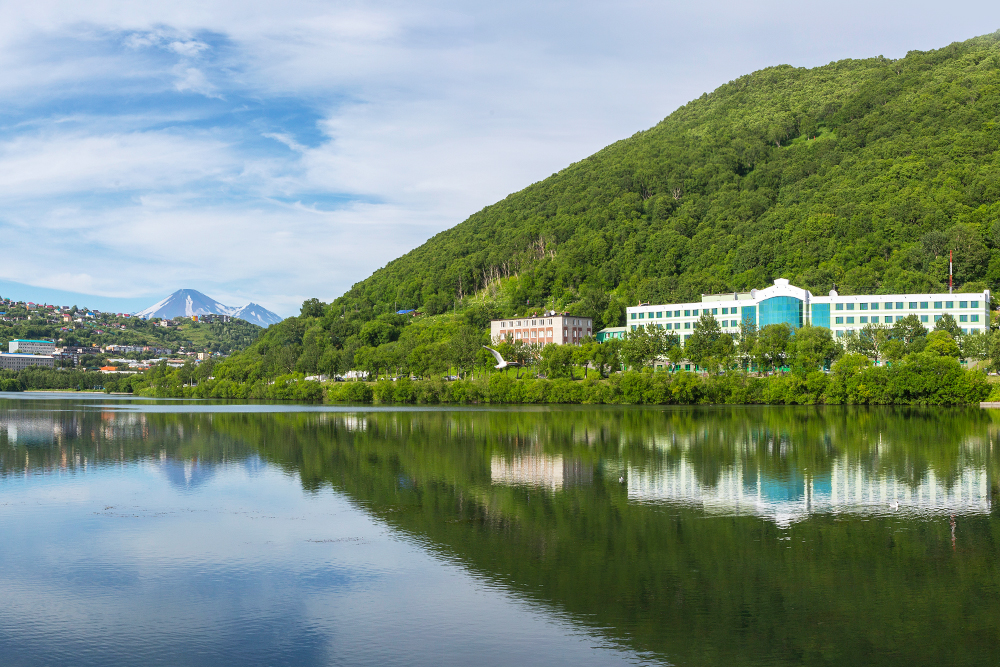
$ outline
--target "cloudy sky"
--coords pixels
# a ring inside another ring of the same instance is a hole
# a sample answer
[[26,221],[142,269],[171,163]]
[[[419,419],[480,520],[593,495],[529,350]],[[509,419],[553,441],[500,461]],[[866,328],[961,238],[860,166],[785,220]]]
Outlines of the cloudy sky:
[[332,299],[388,261],[493,202],[663,118],[681,104],[742,74],[773,64],[813,66],[848,57],[900,57],[911,49],[931,49],[1000,28],[1000,2],[852,1],[837,3],[702,1],[447,2],[426,0],[353,2],[180,0],[144,2],[40,1],[0,4],[0,214],[0,295],[53,302],[67,300],[103,308],[136,310],[181,287],[197,289],[231,306],[253,300],[283,315],[295,314],[304,298]]

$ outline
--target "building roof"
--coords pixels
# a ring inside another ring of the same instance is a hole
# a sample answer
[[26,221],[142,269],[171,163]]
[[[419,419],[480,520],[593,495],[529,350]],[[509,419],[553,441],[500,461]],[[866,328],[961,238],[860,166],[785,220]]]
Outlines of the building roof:
[[54,341],[44,340],[20,339],[16,339],[11,341],[12,342],[35,343],[50,344],[54,344]]
[[18,353],[0,352],[0,356],[11,358],[11,357],[18,358],[41,359],[54,359],[54,357],[47,355],[38,355]]

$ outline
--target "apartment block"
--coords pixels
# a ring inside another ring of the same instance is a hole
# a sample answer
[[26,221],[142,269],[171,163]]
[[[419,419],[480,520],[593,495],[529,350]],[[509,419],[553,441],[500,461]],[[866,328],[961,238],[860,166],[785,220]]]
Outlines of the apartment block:
[[513,341],[520,340],[527,344],[536,343],[542,345],[551,343],[579,345],[582,338],[593,335],[593,322],[592,318],[550,313],[544,316],[536,316],[495,320],[491,321],[491,339],[495,341],[509,340]]

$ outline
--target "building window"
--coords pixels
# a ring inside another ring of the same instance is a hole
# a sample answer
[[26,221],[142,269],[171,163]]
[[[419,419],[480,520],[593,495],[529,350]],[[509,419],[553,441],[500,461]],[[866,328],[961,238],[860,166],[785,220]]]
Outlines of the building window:
[[968,307],[968,302],[966,301],[960,301],[959,303],[959,307],[963,309]]
[[662,311],[657,311],[656,316],[658,319],[661,318],[662,318]]
[[928,307],[929,302],[920,302],[920,309],[927,309]]
[[975,314],[971,315],[971,322],[979,322],[979,316],[978,314]]
[[633,319],[633,320],[637,318],[637,314],[633,312],[632,314],[631,312],[631,319]]
[[836,304],[835,305],[835,310],[843,310],[843,303],[838,303]]
[[639,315],[639,319],[644,319],[644,315],[646,315],[642,312],[640,312]]
[[944,303],[940,301],[936,301],[935,303],[934,301],[934,309],[942,309],[942,303]]
[[724,307],[722,309],[722,314],[728,314],[728,308]]
[[941,320],[942,315],[938,314],[936,314],[933,316],[934,322],[937,322]]
[[879,310],[879,303],[875,302],[874,302],[870,304],[871,310]]
[[842,338],[844,336],[844,332],[842,330],[838,330],[837,332],[836,330],[836,335],[838,338]]
[[714,315],[718,314],[718,310],[717,308],[713,308],[712,311],[712,315]]
[[691,311],[689,310],[685,310],[684,312],[684,316],[687,317],[691,316]]
[[866,303],[860,303],[859,305],[859,309],[862,310],[867,310],[868,308],[868,304]]
[[898,322],[903,320],[905,318],[902,316],[896,316],[896,321]]
[[892,323],[893,319],[892,316],[885,316],[884,320],[886,324]]
[[852,303],[848,303],[847,306],[847,310],[854,310],[854,305],[856,305]]
[[918,305],[918,303],[916,302],[909,302],[909,309],[917,309]]
[[835,318],[835,323],[838,324],[843,324],[844,322],[844,318],[841,316]]
[[959,321],[962,322],[968,322],[968,316],[963,314],[961,315],[959,315]]
[[954,302],[952,301],[949,301],[945,302],[945,307],[946,309],[950,309],[954,308]]
[[978,308],[978,301],[971,301],[970,303],[970,307],[973,308]]
[[[634,331],[636,330],[636,325],[631,325],[631,330]],[[564,331],[564,339],[565,337],[565,329]]]
[[962,328],[963,335],[964,334],[968,334],[968,329],[966,328]]
[[685,322],[684,327],[686,329],[690,329],[691,327],[691,322]]
[[893,303],[891,302],[886,302],[885,305],[885,309],[890,310],[893,308]]
[[849,324],[854,324],[854,317],[850,316],[846,318],[846,323]]
[[859,323],[862,324],[867,324],[868,322],[868,317],[866,316],[863,316],[859,317]]
[[923,323],[927,323],[928,321],[928,315],[920,315],[920,321]]
[[897,310],[899,309],[903,309],[904,305],[904,302],[896,302],[895,306]]

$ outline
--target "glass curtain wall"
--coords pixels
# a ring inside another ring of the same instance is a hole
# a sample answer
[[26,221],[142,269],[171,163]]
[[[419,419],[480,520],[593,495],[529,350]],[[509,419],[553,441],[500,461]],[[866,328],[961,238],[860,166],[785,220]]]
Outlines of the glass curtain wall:
[[794,330],[803,326],[803,302],[795,297],[779,296],[767,299],[759,303],[759,316],[758,323],[761,328],[768,325],[786,323]]

